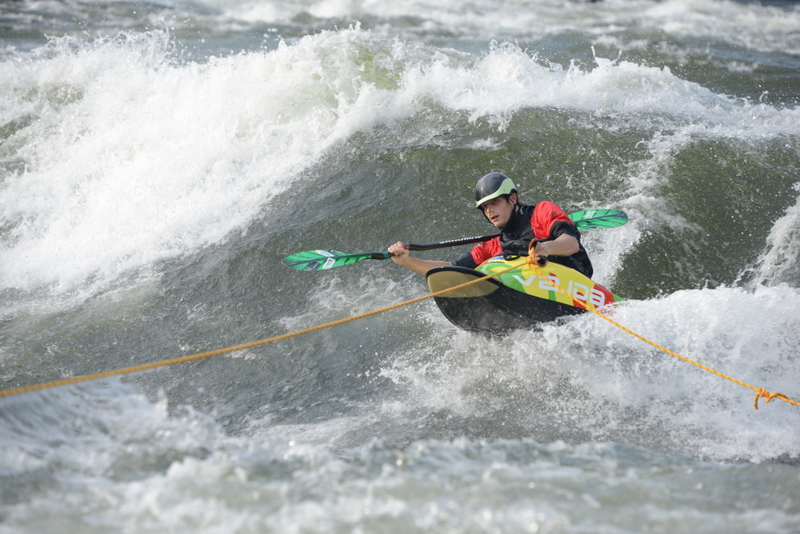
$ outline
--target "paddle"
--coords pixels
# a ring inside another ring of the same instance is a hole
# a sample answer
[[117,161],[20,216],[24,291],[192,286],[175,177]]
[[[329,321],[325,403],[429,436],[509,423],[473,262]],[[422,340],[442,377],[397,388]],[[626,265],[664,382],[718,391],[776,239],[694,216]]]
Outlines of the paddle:
[[[313,250],[298,253],[288,256],[282,260],[284,264],[300,271],[314,271],[325,270],[370,259],[382,260],[391,258],[392,254],[385,252],[375,252],[352,254],[329,250]],[[579,211],[570,215],[570,219],[574,222],[579,230],[598,228],[609,228],[624,225],[628,219],[626,214],[619,210],[605,209]],[[406,249],[413,251],[419,251],[450,247],[487,241],[497,236],[498,234],[479,236],[445,241],[429,244],[406,244]]]
[[585,210],[574,212],[569,216],[579,230],[602,228],[610,228],[624,225],[628,220],[626,213],[620,210],[610,209],[598,209],[594,210]]

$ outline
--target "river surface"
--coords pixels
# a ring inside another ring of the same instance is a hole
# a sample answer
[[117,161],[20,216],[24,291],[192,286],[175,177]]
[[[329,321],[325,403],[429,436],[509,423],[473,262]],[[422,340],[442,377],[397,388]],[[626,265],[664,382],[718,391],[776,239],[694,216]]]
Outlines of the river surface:
[[[303,250],[382,251],[397,240],[425,244],[493,231],[472,205],[473,185],[486,172],[503,171],[518,183],[524,201],[552,200],[565,209],[614,208],[628,212],[628,225],[582,233],[598,281],[625,299],[612,318],[645,339],[754,387],[800,399],[800,8],[796,2],[606,0],[601,2],[494,0],[232,0],[185,1],[7,0],[0,2],[0,385],[4,390],[164,360],[289,333],[426,295],[425,280],[389,262],[367,261],[322,272],[297,272],[280,264],[283,257]],[[0,533],[241,533],[420,532],[485,533],[795,533],[800,531],[800,407],[776,399],[754,410],[752,390],[686,363],[590,314],[493,339],[457,330],[428,301],[279,342],[189,363],[0,398]],[[467,247],[417,253],[425,259],[454,259]]]

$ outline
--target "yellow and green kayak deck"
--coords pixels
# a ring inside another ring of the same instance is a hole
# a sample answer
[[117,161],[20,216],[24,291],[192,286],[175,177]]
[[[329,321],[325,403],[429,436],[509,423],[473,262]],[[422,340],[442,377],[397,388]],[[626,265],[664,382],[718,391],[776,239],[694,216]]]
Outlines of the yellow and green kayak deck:
[[498,256],[483,263],[474,270],[462,267],[450,266],[438,267],[428,272],[427,281],[431,292],[435,293],[513,267],[517,268],[486,280],[444,294],[434,298],[442,313],[455,325],[465,330],[493,335],[503,334],[512,330],[533,328],[562,317],[585,312],[587,308],[600,308],[621,300],[608,290],[577,271],[552,262],[543,267],[535,268],[529,264],[527,256],[508,259]]

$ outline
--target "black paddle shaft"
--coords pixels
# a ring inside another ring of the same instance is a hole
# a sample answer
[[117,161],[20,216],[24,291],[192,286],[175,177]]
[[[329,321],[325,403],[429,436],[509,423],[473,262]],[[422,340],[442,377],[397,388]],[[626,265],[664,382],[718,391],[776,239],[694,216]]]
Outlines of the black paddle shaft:
[[413,251],[419,251],[436,249],[469,244],[487,241],[499,236],[501,234],[494,234],[492,235],[479,236],[459,239],[450,240],[429,244],[409,244],[405,245],[405,249]]
[[[418,245],[420,244],[406,244],[405,249],[413,251],[420,251],[469,244],[487,241],[495,237],[499,237],[499,233],[492,235],[480,236],[444,241],[438,243]],[[537,256],[536,262],[541,268],[547,265],[547,259],[543,256]],[[528,251],[522,251],[512,254],[515,256],[528,256]],[[372,259],[383,259],[387,256],[377,257],[378,253],[374,253]],[[540,240],[533,240],[534,243]]]

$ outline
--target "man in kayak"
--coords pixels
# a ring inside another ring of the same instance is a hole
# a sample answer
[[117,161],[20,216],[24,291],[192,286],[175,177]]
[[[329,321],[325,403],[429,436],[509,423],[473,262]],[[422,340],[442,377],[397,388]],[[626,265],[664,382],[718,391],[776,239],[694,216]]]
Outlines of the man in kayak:
[[561,264],[574,269],[589,277],[594,273],[589,257],[580,242],[580,233],[564,211],[551,201],[541,201],[531,207],[519,201],[517,189],[512,180],[504,174],[494,172],[483,176],[478,182],[475,189],[476,206],[495,227],[501,230],[499,236],[478,245],[452,262],[425,260],[411,257],[401,241],[388,247],[393,262],[424,276],[431,268],[448,265],[455,265],[473,269],[490,258],[506,252],[516,254],[528,251],[529,255],[546,257],[548,261]]

